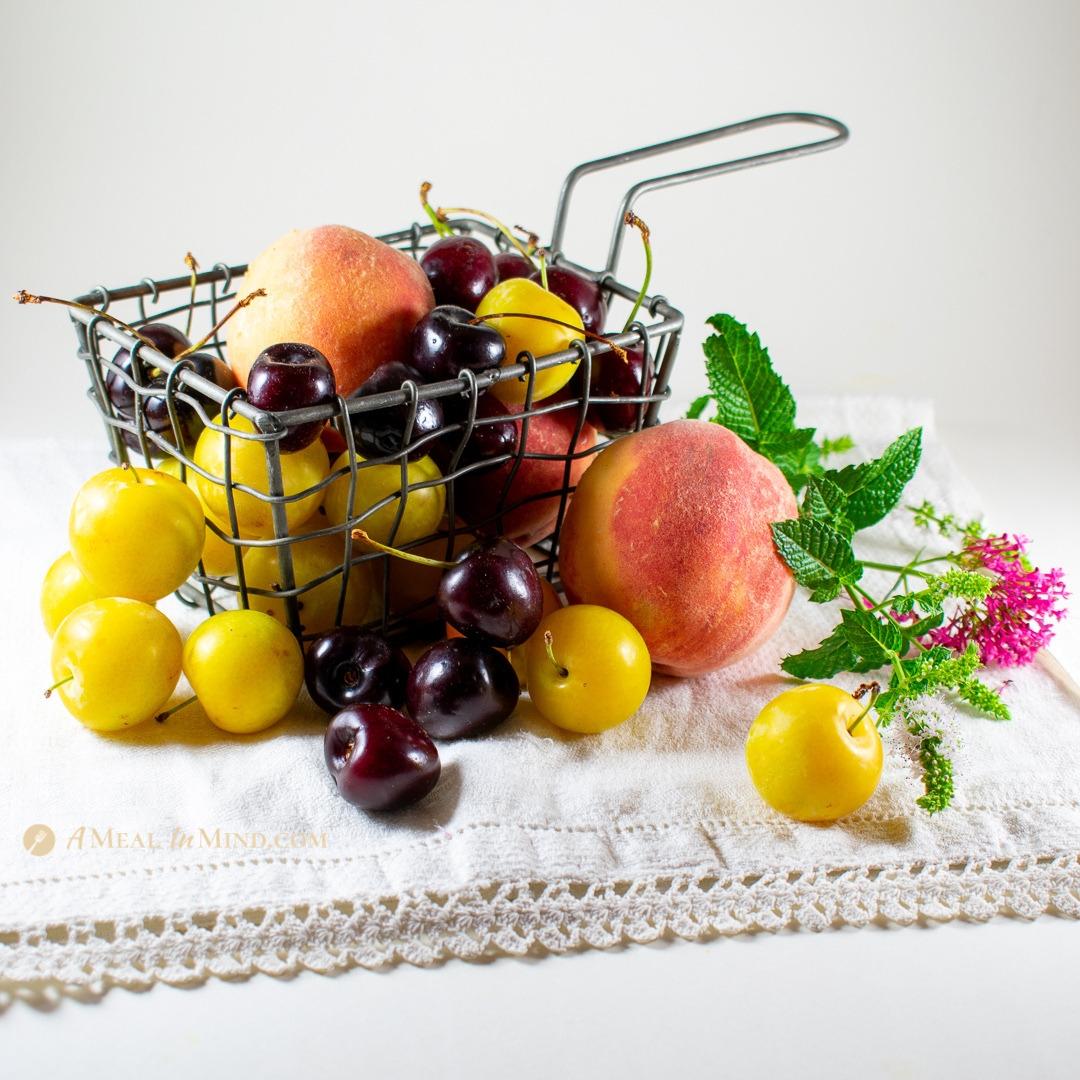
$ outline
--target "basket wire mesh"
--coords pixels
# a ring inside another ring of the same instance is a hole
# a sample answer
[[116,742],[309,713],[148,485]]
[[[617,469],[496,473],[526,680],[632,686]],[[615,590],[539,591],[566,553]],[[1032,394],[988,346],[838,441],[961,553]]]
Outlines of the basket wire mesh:
[[[522,352],[515,364],[477,374],[465,369],[458,379],[428,384],[406,380],[397,391],[362,397],[338,397],[332,405],[273,412],[253,408],[241,387],[227,390],[198,374],[190,357],[175,362],[102,316],[114,313],[135,328],[181,316],[216,324],[236,299],[246,267],[218,264],[193,276],[151,279],[118,289],[98,287],[78,299],[96,312],[74,310],[72,317],[90,384],[88,395],[106,427],[110,458],[117,464],[153,465],[174,458],[182,481],[192,472],[224,491],[228,519],[205,526],[232,549],[235,573],[210,574],[202,561],[178,597],[213,612],[234,603],[247,608],[257,596],[283,602],[287,624],[300,638],[315,636],[303,617],[304,595],[330,581],[339,581],[335,623],[343,621],[351,576],[370,563],[378,586],[378,615],[369,623],[390,636],[416,636],[435,616],[430,595],[402,605],[393,602],[392,555],[362,548],[351,533],[384,508],[396,505],[387,543],[409,549],[440,547],[443,558],[452,559],[465,535],[500,533],[506,516],[530,502],[549,499],[550,530],[533,545],[534,561],[550,582],[557,578],[559,536],[574,487],[573,462],[600,452],[609,441],[657,423],[679,347],[684,316],[660,294],[644,297],[643,317],[602,342],[578,340],[567,351],[538,357]],[[599,284],[608,306],[618,298],[633,304],[639,291],[616,277],[625,214],[646,191],[830,148],[845,141],[848,132],[840,122],[812,114],[790,113],[759,118],[585,163],[567,175],[555,217],[551,264],[569,266]],[[639,182],[624,195],[604,270],[589,270],[561,253],[571,195],[581,176],[617,165],[774,124],[808,124],[831,129],[831,137]],[[345,462],[315,484],[300,491],[285,493],[280,442],[292,426],[322,420],[338,432],[346,449]],[[514,418],[518,440],[515,451],[477,461],[466,460],[465,449],[476,427],[508,419],[478,414],[478,404],[492,384],[515,379],[525,383],[524,405]],[[610,345],[643,350],[646,362],[637,394],[594,399],[589,392],[593,364],[614,350]],[[404,405],[406,422],[400,451],[359,457],[351,421],[361,413]],[[324,496],[330,485],[347,476],[347,516],[344,523],[290,530],[286,508],[293,502]],[[396,544],[410,496],[430,487],[443,488],[446,512],[439,529]],[[193,447],[185,446],[180,406],[225,439],[222,473],[212,474],[193,461]],[[293,546],[324,536],[341,537],[341,561],[319,575],[297,582]],[[460,485],[473,474],[505,467],[502,489],[484,513],[459,521]],[[636,405],[635,421],[627,431],[611,432],[581,446],[591,405],[599,399],[605,405]],[[528,447],[529,426],[540,416],[564,410],[571,420],[565,453],[539,452]],[[233,479],[233,439],[262,445],[265,459],[266,491]],[[562,462],[562,483],[515,499],[514,480],[529,459]],[[356,502],[362,470],[388,465],[400,468],[399,487],[369,505]],[[576,392],[535,399],[536,374],[563,363],[577,364]],[[276,551],[278,575],[272,590],[248,584],[244,551],[261,547]],[[416,224],[378,238],[418,260],[437,235],[433,224]],[[246,535],[239,525],[236,495],[252,496],[269,507],[272,529],[270,536]],[[426,398],[456,404],[455,419],[436,432],[415,436],[417,404]],[[508,247],[504,236],[485,221],[463,215],[447,221],[453,232],[483,237],[499,251]],[[409,459],[440,442],[445,468],[427,479],[410,479]],[[144,404],[151,396],[165,398],[170,427],[156,432],[145,423]],[[112,403],[106,382],[121,380],[134,396],[134,407],[121,413]],[[203,348],[227,363],[227,337],[217,333]],[[121,368],[112,347],[129,351],[131,363]],[[165,375],[165,385],[151,385],[149,374],[155,369]],[[236,427],[237,416],[250,422],[251,431]]]

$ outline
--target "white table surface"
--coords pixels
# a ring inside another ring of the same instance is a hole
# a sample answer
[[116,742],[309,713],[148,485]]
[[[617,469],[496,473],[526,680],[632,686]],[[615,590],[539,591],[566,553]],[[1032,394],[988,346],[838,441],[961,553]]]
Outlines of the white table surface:
[[[635,1076],[696,1075],[863,1077],[1075,1076],[1074,1024],[1080,993],[1080,927],[1072,920],[1047,917],[1031,922],[1001,918],[984,925],[961,923],[754,935],[697,943],[676,942],[529,960],[501,959],[479,965],[453,961],[438,969],[356,970],[331,978],[308,974],[286,981],[263,976],[235,984],[215,980],[193,990],[158,986],[144,994],[115,989],[97,1001],[62,1000],[51,1010],[16,1003],[0,1020],[0,1058],[5,1076],[148,1077],[235,1076],[256,1067],[265,1078],[348,1071],[358,1076],[405,1077],[433,1071],[448,1077]],[[1077,490],[1072,470],[1080,459],[1080,437],[1072,433],[1042,434],[1026,467],[1013,462],[997,429],[948,427],[941,433],[983,494],[993,527],[1025,531],[1035,537],[1038,562],[1063,565],[1072,582],[1080,582],[1080,501],[1048,498],[1048,492]],[[1080,671],[1080,619],[1063,627],[1054,651],[1072,672]]]

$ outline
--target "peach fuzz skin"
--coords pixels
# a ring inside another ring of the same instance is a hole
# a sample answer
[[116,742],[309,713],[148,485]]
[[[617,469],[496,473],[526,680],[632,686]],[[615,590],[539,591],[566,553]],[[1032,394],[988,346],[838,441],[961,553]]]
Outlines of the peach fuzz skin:
[[245,386],[250,368],[264,347],[279,342],[302,342],[321,350],[333,368],[339,393],[346,396],[359,387],[379,364],[389,360],[407,360],[410,330],[435,304],[426,274],[414,259],[361,232],[338,224],[303,230],[294,230],[277,240],[251,262],[240,288],[244,292],[263,287],[267,294],[236,314],[228,326],[228,355],[237,380]]
[[691,677],[734,662],[758,649],[779,627],[794,595],[795,581],[774,548],[769,523],[797,517],[797,502],[781,471],[727,429],[709,422],[684,420],[665,423],[617,441],[600,454],[580,482],[564,523],[560,541],[560,573],[570,601],[608,606],[630,620],[646,640],[657,672]]

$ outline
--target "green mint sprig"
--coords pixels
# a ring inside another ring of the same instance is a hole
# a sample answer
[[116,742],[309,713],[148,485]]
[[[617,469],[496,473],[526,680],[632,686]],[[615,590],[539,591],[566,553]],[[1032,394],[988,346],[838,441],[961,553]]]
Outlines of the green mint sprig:
[[[798,518],[771,524],[775,546],[799,584],[808,589],[811,602],[825,604],[843,597],[851,606],[841,608],[839,624],[816,646],[783,658],[782,669],[800,679],[828,679],[842,672],[888,671],[888,685],[875,701],[879,726],[885,727],[898,716],[916,745],[925,794],[916,802],[931,814],[947,808],[953,796],[953,765],[926,701],[947,693],[979,712],[1000,720],[1009,720],[1010,712],[998,693],[977,677],[981,659],[974,643],[961,652],[924,642],[926,635],[943,624],[947,600],[980,601],[993,584],[986,575],[963,567],[959,553],[924,558],[921,551],[904,565],[863,560],[854,548],[857,533],[880,522],[896,508],[922,457],[922,429],[917,427],[898,436],[878,458],[836,469],[825,468],[826,458],[854,448],[849,435],[815,441],[816,430],[797,425],[795,400],[756,334],[727,314],[707,320],[715,332],[704,343],[709,392],[693,401],[687,418],[705,418],[729,428],[755,450],[775,463],[801,498]],[[982,535],[979,522],[962,523],[926,503],[912,509],[917,523],[968,541]],[[896,578],[884,594],[872,595],[862,584],[866,570],[891,572]]]

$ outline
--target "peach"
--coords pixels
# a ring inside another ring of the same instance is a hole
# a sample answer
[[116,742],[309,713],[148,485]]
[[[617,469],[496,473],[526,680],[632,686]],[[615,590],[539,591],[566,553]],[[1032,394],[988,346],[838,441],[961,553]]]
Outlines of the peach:
[[753,652],[772,635],[786,615],[796,582],[774,548],[769,523],[798,516],[795,496],[780,470],[724,427],[702,421],[680,420],[649,428],[619,440],[601,452],[580,483],[565,520],[560,539],[560,574],[570,601],[606,606],[627,617],[644,637],[658,672],[689,677],[726,665]]
[[[587,422],[573,443],[578,412],[575,408],[541,414],[530,417],[525,441],[527,454],[557,455],[552,458],[525,457],[521,461],[503,501],[508,510],[501,518],[501,534],[523,546],[528,546],[549,535],[556,523],[560,499],[557,493],[564,487],[565,457],[572,451],[580,453],[596,445],[596,430]],[[467,475],[455,483],[456,514],[481,532],[491,533],[500,528],[500,523],[491,519],[513,467],[513,460],[498,466]],[[575,486],[595,457],[594,453],[572,459],[569,483]],[[503,404],[502,408],[509,415],[520,414],[522,406]]]
[[435,305],[427,275],[413,258],[364,233],[338,224],[288,232],[255,258],[249,266],[240,291],[264,288],[267,294],[236,314],[228,326],[228,357],[238,381],[245,386],[250,367],[263,349],[277,342],[300,342],[316,347],[327,357],[335,374],[338,392],[348,397],[385,360],[408,360],[408,341],[413,325]]

